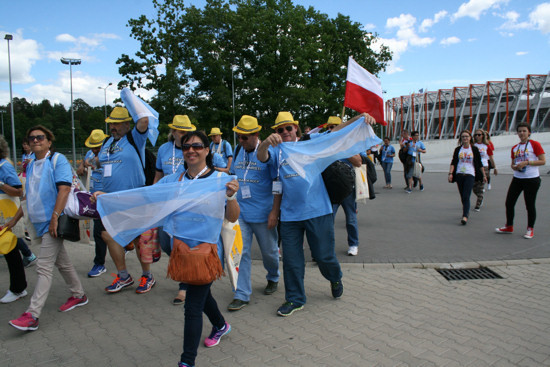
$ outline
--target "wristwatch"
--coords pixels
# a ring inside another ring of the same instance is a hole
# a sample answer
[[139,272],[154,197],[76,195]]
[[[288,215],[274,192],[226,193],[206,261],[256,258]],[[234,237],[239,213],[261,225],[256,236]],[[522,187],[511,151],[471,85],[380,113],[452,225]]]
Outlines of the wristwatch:
[[5,182],[1,181],[0,182],[0,187],[4,186],[5,184]]

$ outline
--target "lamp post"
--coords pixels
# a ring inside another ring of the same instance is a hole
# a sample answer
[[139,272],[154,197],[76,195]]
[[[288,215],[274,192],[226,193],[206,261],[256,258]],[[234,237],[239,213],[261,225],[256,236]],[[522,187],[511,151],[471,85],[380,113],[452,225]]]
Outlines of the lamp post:
[[12,145],[13,163],[15,167],[17,164],[16,152],[15,133],[14,114],[13,105],[12,86],[11,65],[10,44],[9,40],[13,40],[13,36],[10,34],[6,34],[4,39],[8,40],[7,41],[8,51],[9,77],[10,93],[10,105],[11,117],[12,139]]
[[[233,119],[233,130],[235,127],[235,101],[234,82],[234,72],[235,66],[233,65],[231,66],[232,76],[232,99]],[[234,130],[233,131],[233,139],[234,143],[233,146],[236,147],[236,134]]]
[[66,65],[68,64],[70,67],[70,78],[71,100],[71,112],[72,134],[72,146],[73,164],[76,168],[76,154],[75,137],[74,114],[73,96],[72,79],[72,65],[77,65],[81,64],[81,59],[61,58],[61,62]]
[[2,136],[4,136],[5,138],[4,131],[4,127],[3,116],[5,112],[5,110],[1,109],[3,110],[0,110],[1,119],[2,129]]
[[[105,121],[107,118],[106,95],[107,88],[111,86],[112,85],[111,81],[106,87],[98,87],[98,89],[102,89],[104,90],[105,102],[104,106],[105,110]],[[105,122],[105,134],[109,133],[108,132],[108,129],[107,122]]]

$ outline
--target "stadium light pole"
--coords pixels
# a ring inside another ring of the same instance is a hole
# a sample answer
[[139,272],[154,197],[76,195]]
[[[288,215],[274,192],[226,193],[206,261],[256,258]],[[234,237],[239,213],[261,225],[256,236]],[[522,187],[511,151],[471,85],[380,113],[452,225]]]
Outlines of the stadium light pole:
[[[103,89],[104,91],[105,102],[104,106],[105,112],[105,121],[107,118],[107,113],[106,94],[107,88],[111,86],[112,85],[111,81],[106,87],[98,87],[98,89]],[[109,133],[108,132],[108,129],[107,122],[105,122],[105,134]]]
[[12,139],[12,145],[13,163],[15,167],[17,166],[16,151],[15,134],[14,113],[13,106],[12,83],[11,65],[10,44],[9,40],[13,40],[13,36],[10,34],[6,34],[4,38],[7,42],[8,50],[8,56],[9,74],[10,96],[10,105],[11,117]]
[[4,136],[5,138],[4,131],[4,125],[3,116],[5,112],[5,110],[1,109],[3,110],[0,110],[1,121],[2,127],[2,136]]
[[[233,129],[235,128],[235,99],[234,80],[234,72],[236,67],[233,65],[231,66],[232,76],[232,99],[233,119]],[[234,142],[233,147],[236,147],[236,132],[233,130],[233,140]]]
[[70,78],[71,100],[71,112],[72,134],[72,144],[73,166],[76,167],[76,152],[75,137],[74,114],[73,94],[72,81],[72,65],[77,65],[81,64],[81,59],[61,58],[61,63],[70,66]]

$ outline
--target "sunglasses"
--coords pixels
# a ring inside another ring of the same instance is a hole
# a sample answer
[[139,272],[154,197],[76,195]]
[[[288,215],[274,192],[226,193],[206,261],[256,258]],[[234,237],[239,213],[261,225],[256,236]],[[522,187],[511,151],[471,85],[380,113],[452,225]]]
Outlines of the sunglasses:
[[189,151],[192,147],[194,151],[201,151],[205,148],[204,144],[200,143],[194,143],[190,144],[182,144],[182,150],[185,151]]
[[478,134],[474,134],[474,136],[483,136],[483,134],[482,134],[476,133]]
[[36,135],[34,136],[29,136],[27,139],[29,143],[31,143],[36,140],[36,141],[40,142],[44,140],[45,139],[45,135]]
[[287,125],[289,126],[283,127],[285,128],[281,127],[276,130],[277,133],[282,134],[286,128],[286,131],[290,132],[293,131],[293,126],[291,125]]
[[246,141],[248,140],[248,136],[246,135],[237,135],[237,137],[239,140]]
[[329,125],[327,128],[331,130],[335,128],[337,126],[335,125]]

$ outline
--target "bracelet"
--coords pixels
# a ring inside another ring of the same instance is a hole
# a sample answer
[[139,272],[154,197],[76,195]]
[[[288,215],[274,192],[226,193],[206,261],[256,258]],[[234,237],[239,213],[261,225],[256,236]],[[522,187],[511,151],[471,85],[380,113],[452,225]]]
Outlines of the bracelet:
[[226,193],[225,198],[229,201],[231,201],[236,199],[237,193],[236,191],[233,195],[229,196]]
[[60,217],[60,213],[59,213],[54,210],[53,213],[54,214],[58,216],[56,217]]

